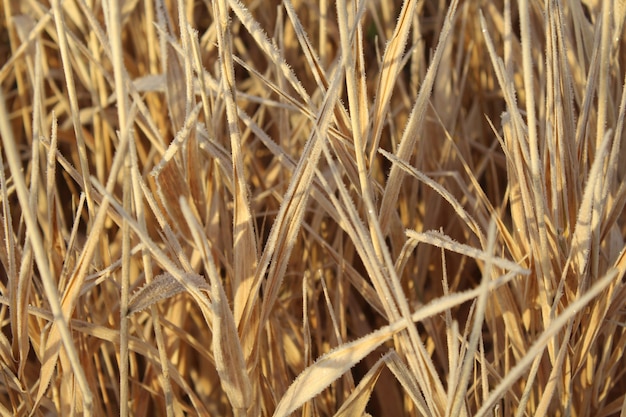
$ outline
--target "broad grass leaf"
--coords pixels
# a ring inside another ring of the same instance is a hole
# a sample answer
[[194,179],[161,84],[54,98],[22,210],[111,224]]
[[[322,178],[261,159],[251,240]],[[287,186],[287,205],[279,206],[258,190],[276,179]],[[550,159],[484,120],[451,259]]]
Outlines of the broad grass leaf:
[[355,341],[342,345],[321,357],[312,365],[301,372],[282,397],[274,413],[274,417],[286,417],[299,408],[318,394],[364,358],[368,354],[390,338],[398,330],[391,326],[386,326]]

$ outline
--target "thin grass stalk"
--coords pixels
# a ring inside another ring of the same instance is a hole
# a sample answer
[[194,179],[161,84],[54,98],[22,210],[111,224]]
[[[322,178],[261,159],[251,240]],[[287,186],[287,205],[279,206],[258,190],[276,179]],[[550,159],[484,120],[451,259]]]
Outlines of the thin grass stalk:
[[[28,291],[28,281],[25,274],[17,274],[23,269],[19,267],[18,255],[20,255],[19,247],[16,243],[14,237],[14,230],[12,221],[14,216],[9,207],[9,192],[1,192],[0,196],[3,208],[2,213],[2,232],[4,236],[4,240],[8,266],[7,272],[11,278],[7,285],[11,293],[9,303],[15,306],[10,313],[12,337],[17,340],[19,365],[18,366],[17,375],[23,379],[24,368],[26,364],[26,356],[29,351],[27,327],[23,325],[27,317],[27,301],[19,299],[22,297],[26,298]],[[0,153],[0,190],[6,190],[8,189],[4,159]],[[33,259],[31,256],[23,256],[22,263]],[[26,269],[25,265],[21,266]],[[24,279],[20,279],[23,275]]]
[[[88,179],[90,175],[86,144],[83,132],[80,127],[81,123],[79,118],[80,110],[78,103],[78,97],[73,75],[72,64],[67,37],[66,28],[67,28],[59,0],[52,0],[52,9],[57,33],[59,49],[63,63],[64,74],[68,91],[68,96],[72,118],[72,122],[74,129],[79,157],[80,167],[83,180],[83,189],[87,198],[87,205],[90,217],[93,218],[95,213],[95,209],[91,193],[91,188]],[[117,51],[121,52],[121,42]],[[114,37],[111,41],[115,42]],[[125,123],[120,125],[125,126]]]
[[618,276],[618,271],[614,269],[609,272],[590,287],[588,291],[582,294],[559,314],[551,323],[550,327],[545,329],[533,343],[524,357],[516,363],[514,367],[508,372],[495,389],[491,391],[488,399],[483,404],[475,415],[477,417],[482,417],[487,415],[493,407],[502,397],[510,387],[513,382],[519,378],[525,373],[527,368],[544,350],[554,335],[563,327],[585,306],[609,286]]
[[599,27],[601,28],[600,43],[600,51],[599,74],[597,98],[598,102],[596,131],[595,136],[596,140],[594,145],[596,150],[600,147],[606,127],[608,116],[609,90],[609,72],[611,68],[610,62],[611,46],[612,45],[611,38],[613,23],[613,1],[606,1],[602,3],[602,13],[600,18]]
[[[17,288],[12,288],[17,306],[13,310],[11,319],[16,318],[14,331],[17,338],[20,360],[18,375],[23,379],[29,349],[28,322],[28,315],[26,309],[29,294],[32,289],[32,283],[27,272],[32,266],[32,246],[28,241],[24,249],[22,263],[20,267],[20,274],[10,275],[17,278]],[[43,71],[41,66],[43,58],[41,44],[37,43],[35,49],[35,57],[33,102],[33,160],[37,160],[38,151],[43,135],[44,125],[43,90]],[[55,240],[53,227],[57,219],[53,219],[54,195],[53,193],[55,189],[52,185],[54,180],[54,157],[52,153],[48,153],[46,160],[46,195],[48,222],[50,229],[50,235],[46,238],[44,229],[42,238],[47,242],[46,249],[49,254],[53,254],[52,247]],[[31,192],[31,207],[32,213],[37,213],[37,191],[34,186],[37,181],[37,168],[33,166]],[[51,140],[56,147],[57,133],[57,123],[52,124]],[[8,239],[9,234],[7,233],[7,242],[11,242],[10,253],[14,258],[16,249],[13,245],[13,239]],[[50,268],[50,273],[54,275],[53,263],[48,256]],[[12,227],[6,231],[13,234]]]
[[[127,222],[122,223],[122,262],[120,320],[120,416],[130,416],[129,362],[128,339],[129,334],[128,307],[130,280],[130,229]],[[125,75],[121,34],[121,17],[120,4],[115,1],[103,3],[111,48],[111,54],[115,84],[118,122],[121,130],[120,136],[129,138],[130,134],[128,127],[128,101],[125,88],[126,82]],[[123,188],[123,202],[126,212],[131,212],[130,181],[124,181]],[[126,178],[130,171],[130,162],[127,156],[124,160],[124,172]],[[88,175],[83,171],[84,180],[87,181]]]
[[[304,53],[305,58],[309,67],[312,70],[318,89],[323,92],[328,88],[328,78],[332,76],[325,73],[322,64],[321,57],[318,57],[313,46],[309,42],[306,32],[299,18],[298,17],[294,6],[290,0],[286,0],[283,5],[292,24],[297,38]],[[278,80],[280,84],[284,83],[286,77],[280,77]],[[280,65],[277,69],[280,74]],[[285,86],[279,85],[284,88]]]
[[[188,115],[191,111],[194,104],[193,101],[194,96],[192,68],[193,51],[189,34],[189,26],[185,11],[185,2],[182,0],[177,0],[177,5],[179,21],[179,25],[181,44],[182,48],[185,53],[183,56],[184,60],[185,88],[185,115]],[[193,6],[193,3],[189,2],[188,1],[187,6]]]
[[[120,416],[125,417],[130,415],[130,396],[129,383],[130,379],[129,366],[129,353],[128,344],[129,330],[128,307],[130,287],[130,228],[127,222],[123,220],[122,227],[122,265],[120,295],[120,354],[119,358],[120,380]],[[124,181],[123,188],[123,205],[126,212],[130,213],[132,209],[131,204],[131,181]],[[124,168],[124,174],[127,178],[130,172],[130,159],[127,157]]]
[[327,37],[328,31],[327,29],[328,25],[328,17],[327,12],[329,9],[328,0],[320,0],[318,3],[318,12],[320,17],[318,25],[318,45],[320,57],[320,61],[322,65],[327,65],[329,62],[329,57]]

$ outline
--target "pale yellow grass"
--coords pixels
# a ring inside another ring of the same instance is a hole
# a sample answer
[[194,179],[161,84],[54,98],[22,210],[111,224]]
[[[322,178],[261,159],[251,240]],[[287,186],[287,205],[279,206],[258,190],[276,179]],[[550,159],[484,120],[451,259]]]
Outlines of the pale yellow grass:
[[5,0],[1,6],[0,87],[0,415],[171,416],[626,416],[626,288],[625,145],[626,80],[625,1],[556,0],[348,1],[135,1],[113,2]]

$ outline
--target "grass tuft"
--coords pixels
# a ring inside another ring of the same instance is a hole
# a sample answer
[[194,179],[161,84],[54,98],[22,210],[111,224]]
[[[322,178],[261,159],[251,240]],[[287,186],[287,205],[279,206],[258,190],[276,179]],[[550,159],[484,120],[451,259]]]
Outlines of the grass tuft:
[[626,283],[626,178],[625,159],[626,67],[626,1],[416,1],[153,1],[99,2],[3,1],[0,15],[0,415],[309,416],[626,416]]

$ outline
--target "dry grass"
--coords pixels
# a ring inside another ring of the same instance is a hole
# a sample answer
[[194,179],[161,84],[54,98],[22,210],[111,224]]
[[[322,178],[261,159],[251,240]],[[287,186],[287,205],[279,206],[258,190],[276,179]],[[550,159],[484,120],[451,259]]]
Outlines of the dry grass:
[[626,293],[625,140],[626,72],[625,1],[560,0],[338,1],[127,1],[3,1],[1,6],[0,81],[0,375],[0,416],[96,415],[329,416],[626,416]]

